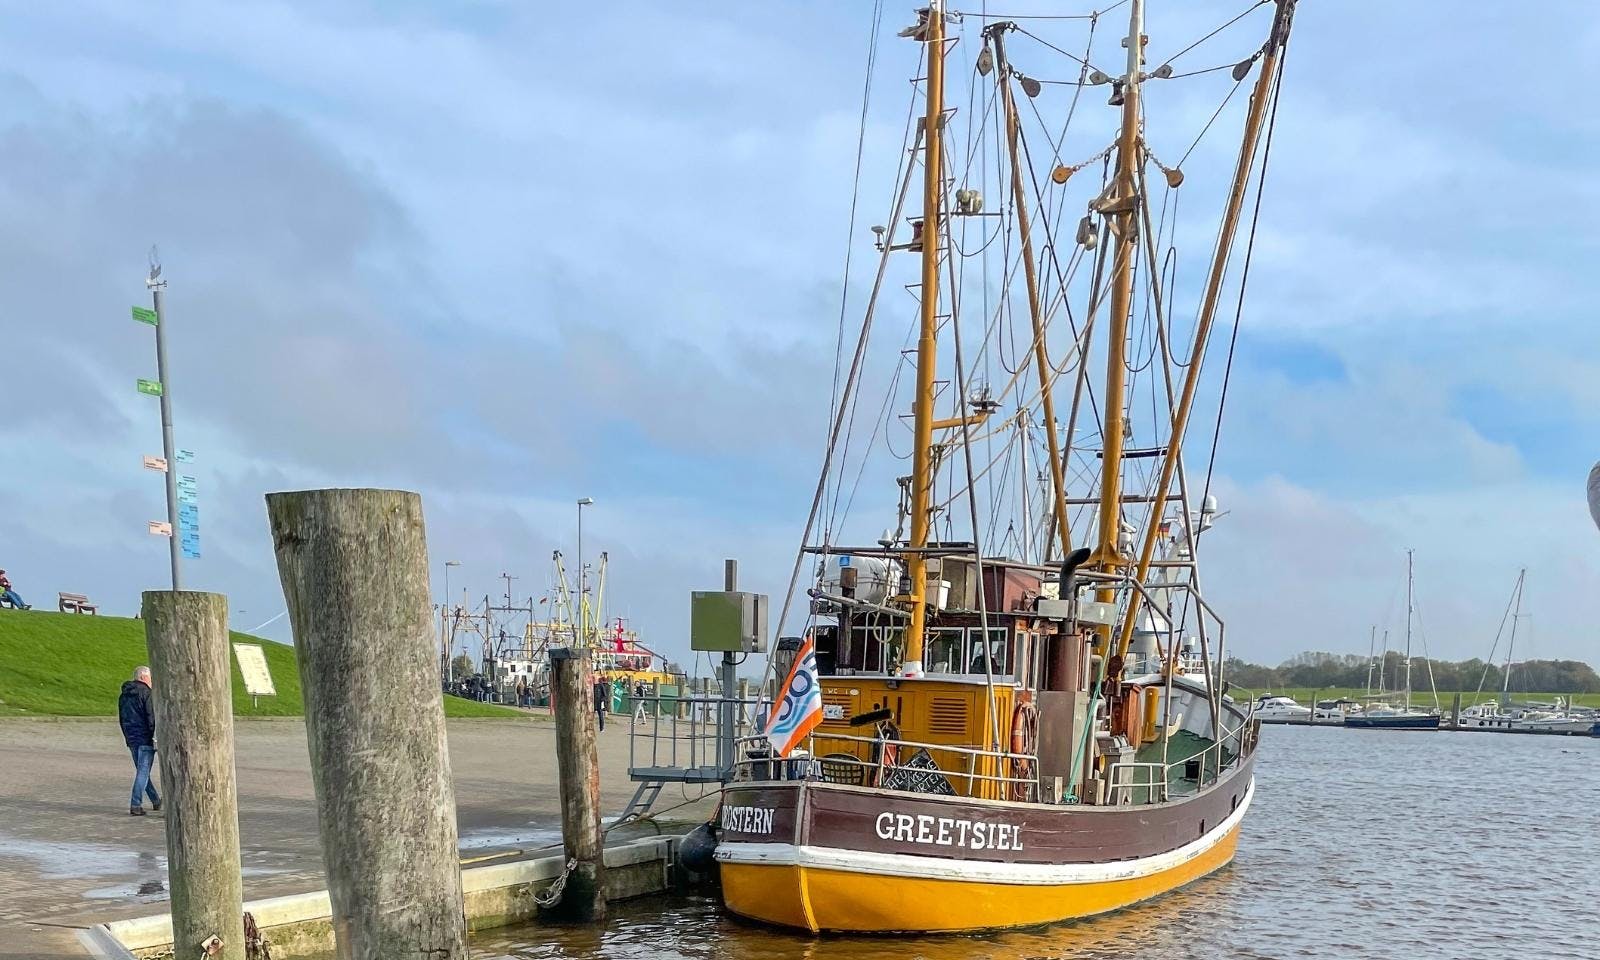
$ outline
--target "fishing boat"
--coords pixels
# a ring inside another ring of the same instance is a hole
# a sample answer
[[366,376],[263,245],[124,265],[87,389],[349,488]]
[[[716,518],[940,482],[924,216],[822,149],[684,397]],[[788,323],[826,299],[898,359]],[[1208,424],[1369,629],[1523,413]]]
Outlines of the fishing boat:
[[1429,711],[1412,708],[1412,626],[1415,610],[1414,587],[1414,552],[1407,550],[1406,639],[1404,666],[1404,685],[1397,702],[1373,704],[1359,714],[1346,716],[1344,722],[1345,727],[1361,729],[1435,730],[1440,729],[1441,715],[1437,710]]
[[[1253,795],[1259,724],[1225,692],[1222,618],[1200,593],[1199,543],[1218,513],[1205,450],[1187,470],[1183,453],[1213,331],[1238,320],[1251,245],[1235,242],[1257,218],[1295,0],[1276,0],[1201,45],[1159,44],[1174,55],[1153,60],[1143,0],[1128,0],[1122,50],[1093,33],[1101,18],[987,18],[931,1],[901,34],[922,52],[890,222],[875,229],[879,262],[853,356],[844,328],[826,454],[777,629],[802,607],[806,623],[794,642],[780,643],[769,676],[782,681],[770,724],[739,740],[713,832],[723,900],[735,915],[805,931],[968,931],[1045,923],[1121,909],[1181,887],[1230,863]],[[864,398],[874,319],[884,324],[894,264],[908,262],[906,287],[917,301],[902,352],[898,333],[885,345],[892,372],[883,404]],[[1167,135],[1148,122],[1146,88],[1206,79],[1229,109]],[[1243,133],[1216,191],[1196,193],[1185,147],[1239,122]],[[898,489],[864,536],[846,538],[856,480],[868,475]],[[1174,323],[1176,236],[1207,237],[1181,326]],[[1205,427],[1214,453],[1228,375],[1221,361],[1206,383]],[[1219,216],[1203,225],[1176,226],[1179,192]],[[1104,136],[1079,133],[1093,98],[1112,106]],[[874,452],[908,460],[904,477],[866,469]],[[1227,57],[1222,66],[1187,70],[1208,49]],[[904,386],[911,416],[897,421],[889,403]],[[904,200],[920,179],[921,211],[905,213]],[[946,98],[948,76],[967,84],[964,100]],[[1088,34],[1069,41],[1045,34],[1070,27]]]

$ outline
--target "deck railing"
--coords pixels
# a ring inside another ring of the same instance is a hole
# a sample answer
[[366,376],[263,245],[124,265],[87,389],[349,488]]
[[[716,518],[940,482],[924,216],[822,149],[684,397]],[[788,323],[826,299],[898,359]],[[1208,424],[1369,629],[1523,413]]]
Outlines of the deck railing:
[[1111,805],[1146,804],[1163,802],[1168,799],[1168,788],[1171,765],[1154,762],[1138,762],[1128,761],[1113,764],[1110,770],[1109,801]]
[[[783,759],[772,757],[769,741],[763,736],[741,738],[735,769],[735,780],[814,780],[855,785],[893,788],[898,779],[906,782],[908,791],[916,781],[940,776],[956,795],[993,799],[1038,800],[1037,759],[1032,755],[954,745],[829,733],[809,736],[800,749]],[[912,763],[925,752],[930,763]]]
[[735,758],[733,730],[724,735],[718,724],[724,707],[732,707],[736,729],[766,705],[758,698],[703,696],[630,698],[629,768],[633,779],[708,782],[728,779]]

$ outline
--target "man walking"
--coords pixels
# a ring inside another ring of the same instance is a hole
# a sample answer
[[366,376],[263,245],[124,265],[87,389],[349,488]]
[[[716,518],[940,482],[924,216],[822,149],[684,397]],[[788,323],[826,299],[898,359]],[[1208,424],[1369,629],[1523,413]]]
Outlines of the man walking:
[[151,776],[156,751],[155,742],[155,725],[151,701],[151,673],[148,666],[138,666],[130,680],[123,683],[118,703],[119,723],[134,763],[135,773],[129,812],[133,816],[146,816],[142,799],[147,793],[154,811],[161,811],[162,802]]
[[605,720],[610,704],[610,685],[602,678],[595,682],[593,689],[593,704],[597,719],[599,731],[603,732],[605,725]]

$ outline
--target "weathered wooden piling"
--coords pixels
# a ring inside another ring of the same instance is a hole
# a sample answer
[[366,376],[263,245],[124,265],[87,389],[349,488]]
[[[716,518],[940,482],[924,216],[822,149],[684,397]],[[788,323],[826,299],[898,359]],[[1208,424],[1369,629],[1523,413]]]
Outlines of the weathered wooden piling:
[[592,670],[587,650],[557,647],[549,652],[553,688],[556,692],[557,755],[562,817],[562,833],[568,869],[564,872],[564,887],[546,913],[559,920],[590,921],[603,919],[606,911],[596,721],[592,708]]
[[467,958],[455,807],[431,623],[426,545],[420,497],[410,492],[365,489],[332,489],[269,494],[266,499],[273,540],[298,656],[320,832],[340,960],[389,960],[402,956],[454,960]]
[[[226,598],[218,594],[184,591],[146,591],[141,598],[149,660],[166,823],[168,871],[175,960],[197,960],[204,957],[244,960],[241,874],[234,753],[230,656]],[[213,952],[207,951],[214,938],[221,945]]]

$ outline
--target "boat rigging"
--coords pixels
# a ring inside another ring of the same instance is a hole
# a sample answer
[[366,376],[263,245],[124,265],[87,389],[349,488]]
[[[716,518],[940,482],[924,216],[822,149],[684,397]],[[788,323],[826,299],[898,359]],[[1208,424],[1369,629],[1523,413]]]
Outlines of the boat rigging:
[[[821,701],[814,731],[776,746],[757,732],[741,742],[722,809],[760,812],[724,818],[717,852],[728,908],[756,919],[814,930],[952,930],[1037,923],[1124,907],[1205,874],[1230,860],[1253,789],[1256,720],[1223,693],[1224,622],[1200,592],[1199,540],[1221,514],[1209,489],[1230,368],[1205,376],[1204,361],[1225,300],[1236,293],[1241,314],[1295,0],[1266,1],[1265,38],[1221,67],[1177,72],[1173,62],[1251,18],[1248,11],[1153,66],[1143,0],[1128,0],[1121,72],[1108,73],[1094,32],[1103,14],[1045,23],[956,12],[933,0],[900,35],[920,48],[917,89],[890,221],[874,230],[879,266],[847,372],[842,328],[828,445],[778,627],[803,603],[806,665],[814,659]],[[1146,86],[1173,80],[1215,83],[1224,68],[1233,84],[1175,165],[1162,162]],[[916,254],[915,313],[898,363],[871,361],[874,322],[896,314],[880,297],[898,254]],[[863,480],[888,480],[872,456],[887,451],[897,475],[893,521],[875,542],[842,540]],[[1197,264],[1201,282],[1190,291],[1180,270],[1178,198],[1199,195],[1186,206],[1219,204],[1215,244]],[[1199,146],[1240,90],[1247,90],[1231,172],[1206,191]],[[1183,459],[1193,416],[1203,407],[1218,416],[1203,485],[1194,490]],[[1084,93],[1101,89],[1116,112],[1115,132],[1080,148]],[[851,443],[866,384],[882,379],[887,394],[865,443]],[[909,384],[909,449],[894,450],[896,400]],[[1048,37],[1051,30],[1085,30],[1081,57]],[[969,299],[982,304],[976,339],[961,330]],[[912,180],[921,174],[921,213],[903,213]],[[1180,332],[1175,304],[1193,296],[1193,324]],[[1050,62],[1071,61],[1077,80],[1052,79]],[[796,666],[774,661],[772,677],[793,682]],[[1061,222],[1075,203],[1084,211],[1074,231]],[[1050,148],[1036,155],[1028,141],[1041,131]],[[965,112],[947,93],[967,84]],[[1248,211],[1249,241],[1235,242]],[[1045,114],[1063,110],[1059,132]]]

